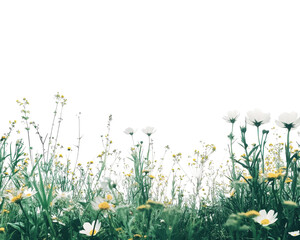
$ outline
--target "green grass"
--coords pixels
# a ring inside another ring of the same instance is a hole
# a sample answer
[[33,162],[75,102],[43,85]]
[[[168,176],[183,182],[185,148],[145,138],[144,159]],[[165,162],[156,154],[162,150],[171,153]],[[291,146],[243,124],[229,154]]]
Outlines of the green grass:
[[[134,132],[128,132],[133,141],[129,156],[121,158],[119,152],[111,149],[110,128],[113,117],[109,116],[106,133],[102,136],[103,148],[96,161],[79,162],[80,143],[81,139],[79,130],[78,144],[74,149],[62,147],[59,133],[62,119],[63,109],[67,102],[64,96],[56,93],[55,98],[56,103],[50,132],[45,136],[40,135],[39,125],[30,119],[29,102],[25,98],[21,101],[17,101],[21,108],[24,137],[17,140],[16,121],[10,122],[9,131],[2,136],[0,144],[0,209],[1,213],[0,228],[0,239],[41,239],[101,239],[114,240],[143,239],[159,240],[228,239],[299,239],[299,236],[293,236],[289,233],[300,229],[300,214],[299,165],[300,153],[290,139],[291,129],[296,126],[291,124],[284,127],[286,140],[283,144],[279,137],[272,143],[268,143],[268,137],[272,131],[276,133],[275,129],[268,130],[262,129],[264,122],[256,121],[241,127],[239,138],[234,136],[237,114],[229,115],[226,119],[232,126],[229,137],[228,152],[228,161],[219,165],[211,159],[216,149],[214,145],[201,142],[200,150],[195,150],[191,156],[185,157],[181,153],[171,154],[168,145],[164,149],[164,156],[158,160],[154,158],[153,139],[153,129],[145,130],[146,141],[137,141],[134,145]],[[248,132],[257,133],[257,140],[253,145],[247,142]],[[263,216],[263,208],[267,211],[273,210],[275,215]],[[39,140],[39,144],[32,140],[32,133]],[[237,157],[236,148],[241,156]],[[261,219],[257,215],[259,211]]]

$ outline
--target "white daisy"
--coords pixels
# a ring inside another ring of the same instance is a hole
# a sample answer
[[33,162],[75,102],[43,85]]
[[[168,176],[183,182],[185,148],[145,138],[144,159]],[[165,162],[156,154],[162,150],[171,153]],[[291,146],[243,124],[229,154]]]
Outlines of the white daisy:
[[252,111],[249,111],[247,114],[247,121],[248,123],[257,127],[258,127],[263,124],[268,123],[270,120],[270,114],[268,113],[264,113],[259,110],[260,109],[256,109]]
[[150,126],[147,127],[141,130],[147,135],[150,136],[156,131],[154,128],[155,127],[148,127]]
[[294,236],[299,236],[300,234],[300,230],[296,230],[298,231],[288,232],[291,236],[296,237]]
[[127,127],[124,131],[125,134],[132,135],[137,131],[130,127],[128,129]]
[[64,192],[59,189],[57,192],[56,198],[59,199],[65,199],[72,195],[72,192]]
[[296,112],[286,113],[287,112],[283,113],[278,117],[278,120],[275,120],[276,123],[279,127],[286,128],[289,130],[293,128],[297,128],[300,124],[300,118],[297,118],[297,114]]
[[235,110],[233,111],[229,111],[226,116],[223,117],[224,120],[230,123],[234,123],[238,117],[239,116],[239,112]]
[[37,193],[35,190],[27,189],[25,190],[24,190],[23,194],[22,194],[24,199],[27,198],[31,197]]
[[255,217],[254,220],[255,221],[262,225],[263,226],[267,226],[276,222],[277,221],[277,217],[276,219],[278,213],[275,213],[274,210],[271,210],[267,213],[265,209],[259,211],[259,216]]
[[[94,236],[99,232],[101,225],[101,221],[100,223],[97,219],[96,224],[96,226],[95,223],[95,221],[91,222],[93,223],[91,224],[87,222],[86,221],[83,225],[84,230],[82,230],[78,233],[84,234],[88,236]],[[94,228],[94,224],[95,226],[95,229]]]
[[103,198],[99,196],[95,198],[91,203],[93,209],[96,210],[106,211],[107,210],[114,210],[114,206],[112,204],[108,203],[110,200],[105,198]]

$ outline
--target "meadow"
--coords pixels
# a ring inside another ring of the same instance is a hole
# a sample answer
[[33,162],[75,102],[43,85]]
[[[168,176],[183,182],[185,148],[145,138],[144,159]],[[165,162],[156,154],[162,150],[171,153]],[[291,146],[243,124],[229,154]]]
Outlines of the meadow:
[[[263,125],[271,121],[270,114],[258,110],[248,111],[244,125],[238,127],[237,119],[241,117],[237,111],[230,111],[224,118],[224,125],[231,125],[231,130],[228,134],[228,160],[223,163],[213,162],[213,155],[217,150],[214,144],[202,142],[199,148],[188,156],[179,153],[171,153],[169,146],[165,146],[163,156],[158,157],[154,156],[153,141],[155,130],[152,126],[142,129],[147,141],[135,139],[135,130],[130,127],[124,130],[132,144],[129,156],[122,156],[121,152],[112,147],[113,140],[110,135],[112,116],[108,116],[107,131],[102,136],[102,150],[97,157],[97,161],[91,160],[80,162],[79,158],[81,139],[79,134],[77,146],[66,146],[60,133],[63,111],[68,99],[58,93],[55,96],[55,108],[50,132],[46,136],[41,135],[38,123],[31,119],[29,101],[25,98],[17,102],[21,112],[22,122],[11,120],[8,127],[8,131],[1,136],[0,147],[0,239],[15,240],[60,240],[69,239],[134,240],[138,239],[161,240],[190,240],[209,239],[213,240],[232,239],[270,239],[275,240],[300,239],[300,199],[299,166],[300,152],[295,129],[300,125],[300,120],[295,113],[283,113],[274,121],[283,134],[278,133],[277,128],[265,129]],[[251,133],[255,135],[255,141],[250,143],[247,136]],[[19,138],[19,131],[16,126],[22,128],[24,138]]]

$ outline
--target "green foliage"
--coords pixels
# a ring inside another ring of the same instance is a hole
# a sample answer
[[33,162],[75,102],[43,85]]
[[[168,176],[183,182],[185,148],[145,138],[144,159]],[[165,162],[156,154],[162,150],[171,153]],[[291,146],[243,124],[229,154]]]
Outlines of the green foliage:
[[[195,150],[194,155],[185,159],[181,153],[172,154],[169,169],[165,160],[169,147],[165,147],[165,155],[159,161],[154,155],[152,134],[154,129],[149,128],[146,134],[148,142],[140,141],[134,145],[133,130],[128,129],[133,141],[130,156],[122,160],[119,151],[111,149],[110,128],[113,116],[109,116],[106,135],[102,135],[103,150],[98,156],[97,161],[79,162],[79,153],[81,136],[79,127],[78,145],[73,149],[69,146],[66,150],[58,141],[64,106],[67,101],[61,94],[55,94],[55,109],[50,132],[45,138],[41,135],[38,124],[30,120],[29,102],[25,98],[18,102],[21,107],[22,119],[27,140],[20,139],[14,140],[12,135],[17,121],[10,122],[9,132],[4,134],[0,142],[0,208],[1,212],[0,229],[0,239],[56,240],[71,239],[131,240],[138,239],[161,240],[173,240],[274,239],[291,239],[290,232],[300,229],[300,204],[299,165],[300,154],[290,140],[290,130],[295,126],[291,123],[287,124],[286,142],[266,145],[270,130],[259,130],[264,121],[253,121],[256,128],[257,142],[249,144],[246,136],[250,131],[247,125],[240,127],[240,144],[241,158],[234,152],[235,146],[234,126],[237,114],[227,120],[231,125],[231,131],[229,135],[229,162],[224,164],[228,169],[226,182],[222,176],[221,165],[217,171],[211,157],[216,149],[214,145],[202,143],[201,150]],[[257,218],[258,212],[264,209],[273,212],[264,219]],[[38,136],[40,147],[31,138],[33,129]]]

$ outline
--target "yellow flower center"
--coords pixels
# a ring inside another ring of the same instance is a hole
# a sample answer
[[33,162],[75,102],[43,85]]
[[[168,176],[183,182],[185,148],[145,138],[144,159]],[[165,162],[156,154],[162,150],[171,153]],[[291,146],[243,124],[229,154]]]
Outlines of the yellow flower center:
[[269,219],[264,219],[261,221],[261,225],[266,225],[270,223]]
[[20,202],[22,198],[22,194],[18,194],[18,195],[12,198],[11,201],[11,202],[16,203]]
[[107,202],[103,202],[98,205],[99,209],[103,210],[107,210],[111,207],[110,206]]
[[91,230],[89,234],[90,236],[94,235],[93,236],[97,234],[97,231],[95,230]]
[[109,199],[109,201],[113,199],[112,195],[108,194],[106,197],[108,201]]

